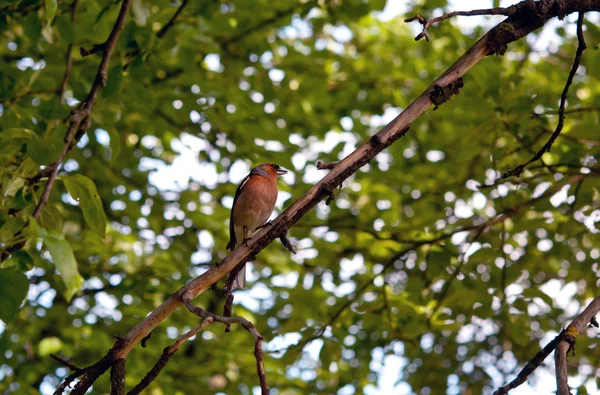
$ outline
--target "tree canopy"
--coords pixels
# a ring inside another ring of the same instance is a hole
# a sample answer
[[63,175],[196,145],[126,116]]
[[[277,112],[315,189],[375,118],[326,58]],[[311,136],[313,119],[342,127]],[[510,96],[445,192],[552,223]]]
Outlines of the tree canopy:
[[[236,187],[252,166],[269,161],[291,170],[281,181],[277,213],[294,202],[330,170],[321,169],[342,159],[398,115],[502,17],[487,17],[469,29],[453,18],[428,27],[428,40],[414,41],[423,26],[403,23],[405,17],[439,15],[451,10],[445,0],[415,2],[393,16],[394,1],[330,0],[132,1],[121,30],[115,28],[121,9],[121,1],[10,0],[0,5],[0,321],[0,392],[24,394],[53,393],[70,372],[48,356],[58,354],[81,368],[95,362],[170,295],[227,255],[228,219]],[[599,293],[600,149],[600,58],[598,14],[589,13],[582,25],[587,46],[568,92],[564,125],[551,150],[516,174],[504,174],[529,161],[549,140],[558,125],[560,100],[577,50],[576,13],[512,43],[503,56],[488,56],[463,77],[461,93],[420,117],[403,137],[366,164],[291,228],[288,235],[298,254],[291,254],[276,241],[252,260],[247,291],[235,293],[234,313],[251,321],[265,339],[264,363],[271,394],[489,393],[508,382]],[[225,335],[222,326],[211,325],[185,344],[148,388],[150,394],[259,393],[253,337],[238,326]],[[146,348],[135,347],[127,357],[127,387],[137,384],[169,345],[199,323],[199,318],[180,308],[153,331]],[[578,394],[596,391],[600,352],[593,338],[577,338],[578,357],[570,372]],[[225,300],[221,284],[193,301],[206,310],[221,315]],[[92,393],[110,393],[110,380],[98,379]],[[543,367],[530,379],[535,387],[553,369]],[[97,75],[106,60],[106,83]],[[117,31],[113,51],[105,41]]]

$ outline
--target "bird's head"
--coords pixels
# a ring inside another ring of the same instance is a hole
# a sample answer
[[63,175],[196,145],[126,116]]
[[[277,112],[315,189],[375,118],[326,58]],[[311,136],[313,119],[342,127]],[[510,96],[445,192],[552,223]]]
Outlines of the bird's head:
[[277,177],[288,173],[288,171],[278,165],[270,163],[265,163],[258,166],[252,170],[252,173],[270,177]]

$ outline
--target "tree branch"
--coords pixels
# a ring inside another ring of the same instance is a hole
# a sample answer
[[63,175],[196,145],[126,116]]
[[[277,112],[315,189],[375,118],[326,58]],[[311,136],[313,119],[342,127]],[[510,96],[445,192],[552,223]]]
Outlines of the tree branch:
[[188,0],[183,0],[181,4],[178,8],[174,14],[164,26],[159,30],[157,34],[156,33],[157,38],[162,38],[172,26],[173,26],[176,19],[179,15],[188,2]]
[[290,7],[284,10],[277,10],[275,14],[271,17],[263,20],[250,27],[227,38],[220,39],[219,42],[224,48],[231,44],[241,40],[255,32],[264,28],[276,22],[281,18],[289,16],[295,13],[297,8],[308,8],[313,6],[317,2],[314,0],[310,0],[305,3],[297,3]]
[[597,297],[589,304],[587,308],[574,319],[571,324],[551,341],[526,364],[513,381],[495,391],[493,395],[503,395],[524,383],[529,375],[540,366],[549,354],[555,350],[555,360],[556,366],[558,395],[570,395],[567,380],[567,372],[566,359],[568,351],[574,349],[574,345],[577,337],[585,328],[588,323],[594,326],[595,321],[595,317],[600,311],[600,297]]
[[206,317],[201,323],[178,339],[170,346],[166,347],[155,365],[135,387],[126,394],[129,395],[139,395],[152,381],[153,382],[171,358],[178,350],[183,343],[201,331],[207,326],[213,322],[213,317]]
[[553,144],[560,134],[564,126],[565,112],[565,108],[568,92],[581,62],[582,54],[587,47],[584,39],[583,32],[584,12],[579,12],[577,24],[577,29],[578,45],[573,63],[560,99],[559,111],[558,112],[559,119],[555,130],[552,134],[550,138],[542,148],[528,161],[503,174],[502,179],[503,179],[513,176],[513,175],[519,177],[523,170],[530,164],[540,159],[543,155],[545,153],[550,151]]
[[339,162],[335,162],[327,163],[320,160],[316,162],[316,166],[318,170],[330,170],[334,168]]
[[[63,103],[64,97],[72,67],[72,48],[73,44],[69,43],[67,50],[66,59],[66,65],[64,75],[60,86],[58,91],[59,95],[59,107]],[[80,0],[73,0],[71,7],[71,23],[74,24],[75,20],[78,2]]]
[[[130,4],[130,0],[123,0],[120,12],[113,28],[105,44],[104,54],[91,89],[82,106],[72,112],[69,118],[69,126],[64,139],[64,147],[58,159],[46,168],[38,173],[32,180],[37,180],[47,174],[48,180],[44,188],[41,198],[32,215],[34,219],[38,219],[41,214],[43,209],[48,202],[50,194],[57,176],[58,170],[72,146],[73,141],[76,141],[86,132],[89,127],[92,110],[96,101],[99,90],[106,84],[107,78],[107,71],[113,51],[120,33],[123,28]],[[20,249],[24,246],[24,242],[19,242],[4,250],[0,257],[0,261],[6,260],[11,253]],[[68,77],[67,71],[69,70],[68,65],[64,75]],[[74,7],[72,10],[72,18],[74,18]]]
[[566,360],[568,352],[572,349],[574,354],[574,345],[578,335],[584,331],[590,322],[594,326],[595,317],[600,311],[600,297],[596,297],[587,307],[587,308],[574,319],[565,331],[566,335],[562,338],[556,347],[555,356],[555,360],[557,387],[557,395],[570,395],[569,387],[567,382],[568,378]]
[[0,104],[10,106],[16,102],[30,95],[49,94],[54,94],[58,91],[55,89],[50,89],[32,90],[29,88],[24,91],[15,95],[14,97],[4,99],[0,99]]
[[253,335],[255,339],[255,351],[254,351],[257,367],[257,373],[259,377],[262,395],[269,395],[269,389],[267,385],[264,364],[264,359],[262,345],[263,338],[254,325],[243,317],[238,316],[228,317],[218,316],[208,312],[195,305],[193,302],[193,292],[183,294],[183,302],[188,310],[192,313],[206,320],[210,318],[215,322],[219,322],[225,324],[227,327],[236,322]]
[[110,378],[111,386],[111,395],[125,395],[125,359],[123,358],[115,360],[111,368]]
[[441,22],[447,19],[457,16],[471,16],[494,15],[499,15],[510,16],[516,13],[519,8],[524,6],[526,2],[523,2],[504,8],[481,9],[468,11],[456,11],[447,13],[439,17],[426,19],[419,15],[418,14],[410,18],[404,20],[405,23],[409,23],[417,20],[423,27],[422,32],[415,37],[415,41],[425,38],[429,42],[429,37],[427,34],[427,30],[432,24]]

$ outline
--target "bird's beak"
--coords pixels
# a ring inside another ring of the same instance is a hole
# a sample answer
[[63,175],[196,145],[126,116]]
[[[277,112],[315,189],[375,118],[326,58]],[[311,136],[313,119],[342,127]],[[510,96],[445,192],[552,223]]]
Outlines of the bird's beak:
[[276,171],[278,175],[284,175],[288,173],[288,171],[282,168],[278,168],[280,169],[276,169],[278,170]]

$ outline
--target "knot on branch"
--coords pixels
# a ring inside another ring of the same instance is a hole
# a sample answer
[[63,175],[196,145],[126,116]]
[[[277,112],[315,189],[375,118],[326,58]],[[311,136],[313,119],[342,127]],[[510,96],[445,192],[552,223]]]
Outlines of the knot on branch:
[[565,331],[563,333],[563,338],[568,344],[569,342],[569,349],[567,350],[567,354],[571,351],[573,352],[573,356],[575,356],[575,344],[577,339],[579,335],[579,332],[577,328],[573,325],[569,325]]
[[450,100],[451,96],[456,95],[460,93],[460,88],[464,87],[464,82],[462,78],[458,78],[455,82],[451,83],[444,87],[438,85],[434,85],[432,90],[429,95],[430,99],[434,105],[434,111],[442,104]]
[[506,23],[502,22],[490,32],[488,44],[490,50],[487,54],[488,56],[496,54],[500,56],[504,55],[510,42],[514,41],[516,37],[516,33],[514,25],[511,23]]
[[102,44],[97,44],[93,45],[91,49],[86,49],[82,47],[80,47],[80,54],[82,57],[86,57],[95,53],[104,51],[106,48],[106,43],[100,43]]
[[330,170],[334,168],[339,162],[336,162],[326,163],[320,160],[319,159],[316,163],[316,166],[318,170]]
[[431,25],[434,21],[434,19],[426,19],[421,16],[417,14],[416,15],[410,18],[405,19],[404,21],[405,23],[409,23],[414,21],[418,21],[423,27],[423,28],[422,32],[418,34],[415,38],[415,41],[419,41],[423,38],[425,38],[428,43],[430,41],[429,37],[427,33],[427,30]]

